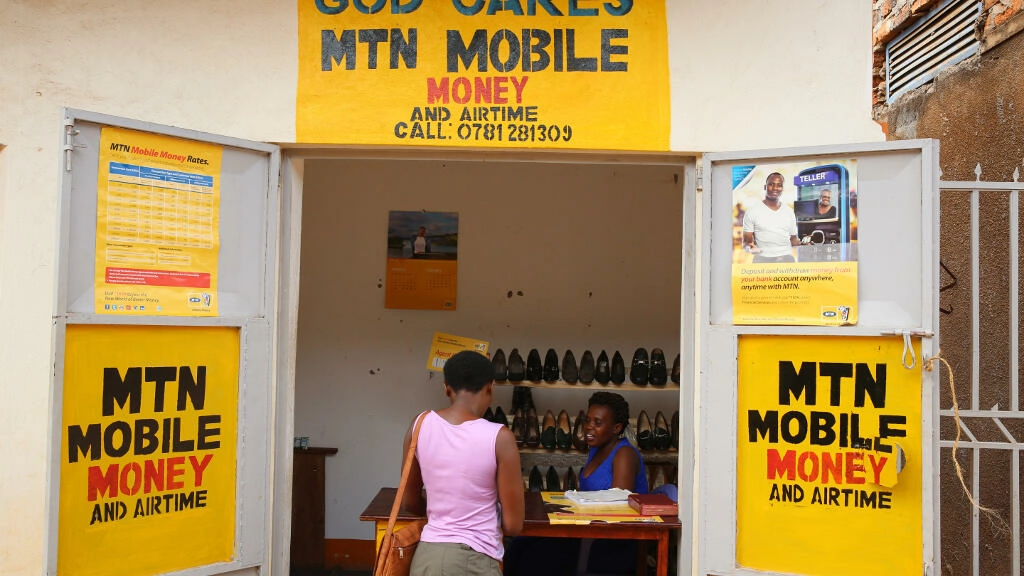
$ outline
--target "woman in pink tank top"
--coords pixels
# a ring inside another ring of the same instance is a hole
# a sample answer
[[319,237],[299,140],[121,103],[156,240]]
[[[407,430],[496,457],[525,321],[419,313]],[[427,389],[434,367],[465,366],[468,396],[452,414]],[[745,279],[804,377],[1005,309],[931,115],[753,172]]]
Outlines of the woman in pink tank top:
[[[489,359],[477,352],[463,351],[452,356],[444,365],[445,391],[450,403],[449,407],[427,413],[421,426],[404,499],[405,508],[412,512],[426,513],[427,519],[411,568],[411,576],[429,576],[445,574],[463,574],[497,576],[501,574],[499,564],[504,554],[503,535],[516,536],[522,528],[525,511],[519,452],[513,435],[505,426],[482,419],[493,397],[493,368]],[[404,453],[408,450],[412,429],[406,433]]]

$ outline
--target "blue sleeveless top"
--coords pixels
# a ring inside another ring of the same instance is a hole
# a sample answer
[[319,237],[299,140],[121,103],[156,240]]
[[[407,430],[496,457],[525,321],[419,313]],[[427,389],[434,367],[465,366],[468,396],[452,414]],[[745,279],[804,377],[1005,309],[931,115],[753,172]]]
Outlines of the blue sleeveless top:
[[[635,481],[633,492],[643,494],[648,493],[648,482],[644,462],[639,450],[626,439],[622,437],[617,443],[612,452],[598,467],[590,476],[585,476],[582,468],[579,477],[581,491],[590,491],[605,490],[612,487],[613,473],[612,465],[617,451],[625,445],[635,451],[639,459],[639,467]],[[599,448],[593,447],[589,451],[586,465],[591,462]]]

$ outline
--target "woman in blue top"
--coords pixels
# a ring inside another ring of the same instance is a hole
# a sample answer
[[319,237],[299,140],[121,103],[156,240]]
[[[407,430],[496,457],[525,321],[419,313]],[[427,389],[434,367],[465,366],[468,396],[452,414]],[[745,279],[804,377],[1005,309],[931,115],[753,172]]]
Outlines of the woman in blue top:
[[[589,398],[587,417],[584,431],[589,450],[587,461],[579,476],[581,491],[603,490],[615,487],[638,493],[648,493],[648,484],[645,467],[639,451],[623,436],[629,422],[629,404],[621,395],[609,392],[596,392]],[[575,539],[531,537],[518,537],[507,547],[504,564],[504,574],[516,576],[560,576],[577,573],[577,563],[580,559],[580,541]],[[595,540],[591,545],[588,566],[599,566],[602,574],[633,574],[636,567],[637,542],[629,540]]]
[[619,394],[608,392],[595,392],[588,401],[587,421],[584,427],[585,438],[589,448],[588,459],[579,477],[581,491],[590,491],[620,488],[643,494],[648,492],[647,477],[645,467],[639,450],[623,436],[629,421],[629,406],[625,399]]

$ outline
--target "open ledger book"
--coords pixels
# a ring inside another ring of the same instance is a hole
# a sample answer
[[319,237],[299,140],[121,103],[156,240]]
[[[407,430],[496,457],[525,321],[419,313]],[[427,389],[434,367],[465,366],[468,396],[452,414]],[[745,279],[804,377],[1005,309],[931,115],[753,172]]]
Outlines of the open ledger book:
[[619,488],[610,488],[610,489],[595,491],[582,491],[570,490],[565,492],[565,497],[578,505],[619,503],[627,503],[628,496],[633,492]]

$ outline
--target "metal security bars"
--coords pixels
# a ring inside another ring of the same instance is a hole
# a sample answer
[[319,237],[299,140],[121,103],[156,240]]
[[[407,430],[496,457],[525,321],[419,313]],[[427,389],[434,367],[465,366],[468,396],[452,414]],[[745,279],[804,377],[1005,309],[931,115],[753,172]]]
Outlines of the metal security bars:
[[899,95],[921,85],[935,77],[941,69],[956,63],[977,52],[979,43],[974,31],[974,26],[981,12],[982,3],[975,0],[950,0],[942,4],[887,44],[886,51],[886,80],[887,102],[891,102]]
[[[975,171],[978,181],[940,181],[943,216],[943,268],[962,275],[954,299],[961,307],[947,303],[953,314],[943,314],[943,353],[953,368],[959,410],[956,414],[944,367],[940,415],[940,440],[942,476],[942,574],[1002,574],[1021,576],[1021,460],[1024,449],[1024,415],[1020,395],[1020,272],[1019,231],[1021,212],[1019,197],[1024,188],[1018,168],[1013,174],[1014,182],[981,182],[981,165]],[[964,483],[974,501],[995,511],[992,515],[970,504],[950,456],[958,428],[961,435],[955,454],[964,470]],[[969,232],[970,243],[957,242]]]

